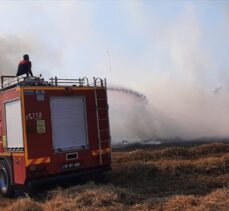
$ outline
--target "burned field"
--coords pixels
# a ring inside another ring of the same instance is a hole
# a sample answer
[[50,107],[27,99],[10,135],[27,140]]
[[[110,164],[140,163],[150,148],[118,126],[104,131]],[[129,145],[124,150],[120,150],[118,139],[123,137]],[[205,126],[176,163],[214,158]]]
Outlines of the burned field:
[[82,185],[78,185],[68,188],[57,188],[48,192],[45,198],[39,199],[40,198],[21,197],[10,199],[1,198],[1,209],[8,210],[228,210],[229,206],[229,144],[219,143],[213,143],[190,147],[160,147],[156,146],[142,149],[134,148],[113,152],[113,170],[107,173],[102,177],[94,181],[90,181]]

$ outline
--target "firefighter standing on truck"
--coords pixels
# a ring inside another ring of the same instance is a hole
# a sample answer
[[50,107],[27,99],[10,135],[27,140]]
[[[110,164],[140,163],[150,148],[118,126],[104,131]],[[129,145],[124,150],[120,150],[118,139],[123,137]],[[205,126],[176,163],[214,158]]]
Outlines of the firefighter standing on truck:
[[29,55],[25,54],[23,57],[23,60],[19,63],[17,72],[16,76],[19,76],[25,74],[28,76],[30,75],[33,76],[32,69],[31,71],[32,65],[32,64],[29,60]]

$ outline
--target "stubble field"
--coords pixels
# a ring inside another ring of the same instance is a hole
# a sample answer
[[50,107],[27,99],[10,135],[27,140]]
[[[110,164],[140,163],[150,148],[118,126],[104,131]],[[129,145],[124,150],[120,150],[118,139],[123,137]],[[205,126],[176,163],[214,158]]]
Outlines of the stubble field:
[[154,210],[229,210],[229,144],[221,143],[213,143],[190,147],[165,147],[151,146],[142,148],[138,146],[115,151],[113,154],[113,170],[95,181],[89,181],[82,185],[78,185],[67,188],[57,188],[48,192],[42,197],[17,197],[13,199],[0,198],[0,209],[5,210],[70,210]]

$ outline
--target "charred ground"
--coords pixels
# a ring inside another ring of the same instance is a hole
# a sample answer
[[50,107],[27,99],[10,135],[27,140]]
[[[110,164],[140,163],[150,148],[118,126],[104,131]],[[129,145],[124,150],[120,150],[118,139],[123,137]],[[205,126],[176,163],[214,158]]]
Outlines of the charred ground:
[[179,145],[179,147],[175,144],[171,145],[145,146],[136,145],[123,148],[116,148],[113,154],[113,170],[104,175],[103,179],[96,182],[91,181],[83,185],[79,185],[68,188],[58,188],[51,191],[42,199],[26,197],[11,199],[5,199],[1,198],[1,209],[8,210],[228,210],[229,206],[229,143],[217,143],[199,144],[193,146]]

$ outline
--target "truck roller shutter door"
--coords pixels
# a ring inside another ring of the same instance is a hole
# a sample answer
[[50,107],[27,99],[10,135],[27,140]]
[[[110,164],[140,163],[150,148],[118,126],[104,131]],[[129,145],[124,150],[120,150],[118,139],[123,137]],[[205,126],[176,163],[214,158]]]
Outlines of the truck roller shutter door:
[[51,97],[50,101],[51,109],[52,133],[53,141],[53,145],[54,151],[63,151],[80,148],[85,147],[87,143],[86,115],[84,97],[77,96],[71,97],[67,97]]

